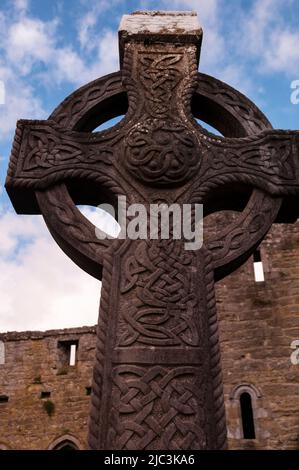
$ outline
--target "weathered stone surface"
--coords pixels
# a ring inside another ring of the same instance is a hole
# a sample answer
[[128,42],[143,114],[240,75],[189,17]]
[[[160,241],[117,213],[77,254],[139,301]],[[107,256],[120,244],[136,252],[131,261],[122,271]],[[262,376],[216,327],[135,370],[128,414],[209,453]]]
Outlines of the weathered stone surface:
[[192,36],[196,36],[196,41],[201,34],[202,36],[202,30],[198,21],[197,13],[188,11],[158,11],[137,11],[129,15],[123,15],[119,27],[119,31],[121,35],[130,36],[138,36],[143,32],[147,34],[159,34],[165,36],[176,34],[180,36],[186,34]]
[[[0,341],[4,341],[5,349],[5,364],[0,365],[0,396],[6,395],[9,399],[7,403],[0,403],[0,448],[23,449],[48,449],[57,439],[71,436],[81,449],[87,449],[86,437],[90,399],[85,388],[91,386],[92,370],[95,351],[95,328],[91,327],[62,330],[55,330],[44,332],[32,332],[8,333],[0,334]],[[61,366],[59,359],[58,341],[78,341],[78,359],[75,366]],[[54,404],[55,409],[52,416],[48,415],[43,405],[49,400]],[[41,398],[41,392],[51,392],[51,396],[47,398]]]
[[197,55],[199,61],[200,48],[202,37],[202,29],[199,24],[196,12],[170,11],[138,11],[122,17],[119,28],[119,38],[120,64],[123,60],[125,44],[129,41],[141,42],[145,40],[153,42],[153,41],[178,43],[192,43],[196,44],[198,48]]
[[197,13],[188,11],[185,12],[181,11],[160,11],[136,11],[135,13],[123,16],[120,23],[119,31],[127,35],[138,35],[143,31],[147,34],[160,34],[166,36],[170,34],[180,34],[199,35],[203,33],[198,21]]

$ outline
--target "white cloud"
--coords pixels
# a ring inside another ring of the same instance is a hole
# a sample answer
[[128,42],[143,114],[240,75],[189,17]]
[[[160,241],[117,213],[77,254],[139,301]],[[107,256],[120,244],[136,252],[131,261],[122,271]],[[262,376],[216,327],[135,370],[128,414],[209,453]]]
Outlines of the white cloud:
[[1,258],[5,259],[12,256],[18,245],[21,237],[24,240],[34,238],[40,235],[42,225],[40,217],[36,217],[18,216],[12,212],[8,212],[1,215],[0,220],[0,254]]
[[95,74],[100,73],[105,74],[110,72],[115,71],[119,68],[118,49],[118,39],[117,35],[114,31],[110,30],[106,30],[102,36],[99,42],[98,47],[98,59],[96,63],[93,68],[93,73]]
[[[277,0],[260,0],[253,3],[251,10],[243,18],[244,35],[243,36],[243,43],[246,47],[248,52],[255,55],[259,55],[263,51],[268,34],[268,30],[274,19],[278,17],[277,13],[277,9],[279,6]],[[242,30],[240,27],[240,34]]]
[[60,82],[67,81],[73,83],[78,86],[95,79],[101,76],[114,71],[118,70],[118,42],[117,35],[110,30],[105,30],[102,34],[97,43],[97,48],[94,54],[94,59],[90,65],[87,65],[79,55],[78,53],[69,47],[58,48],[53,51],[53,62],[54,66],[47,70],[47,75],[55,82],[62,83]]
[[5,90],[5,102],[0,109],[0,139],[6,139],[15,128],[16,120],[20,118],[44,118],[46,115],[42,102],[35,89],[30,85],[25,76],[30,70],[35,60],[40,60],[42,53],[46,54],[46,33],[42,23],[38,20],[34,21],[27,18],[14,18],[12,21],[8,14],[4,17],[3,13],[0,17],[0,51],[1,55],[0,64],[0,79],[4,82]]
[[8,14],[0,13],[0,51],[2,58],[0,62],[0,80],[4,81],[6,98],[5,105],[0,108],[0,138],[6,138],[14,130],[17,118],[42,119],[48,114],[44,108],[40,95],[41,90],[35,90],[29,83],[34,83],[33,79],[38,78],[39,82],[50,87],[67,82],[79,86],[100,76],[109,73],[118,69],[118,44],[117,35],[109,29],[103,31],[94,39],[92,58],[86,59],[86,53],[82,58],[78,51],[69,45],[59,45],[58,40],[58,31],[59,21],[55,19],[49,22],[30,17],[25,12],[25,2],[24,6],[24,15],[10,18]]
[[267,49],[264,52],[265,61],[264,66],[269,72],[283,72],[291,76],[297,76],[299,72],[299,33],[288,30],[278,30],[278,29],[271,34],[269,43],[272,46]]
[[14,79],[9,82],[4,82],[9,86],[6,86],[5,101],[5,105],[0,108],[0,138],[4,139],[10,135],[11,131],[15,129],[16,121],[21,118],[41,119],[46,117],[46,112],[43,107],[41,100],[35,94],[34,89],[19,79]]
[[95,13],[94,9],[90,10],[92,11],[88,11],[80,21],[79,24],[79,30],[78,34],[81,47],[85,48],[89,48],[92,46],[93,48],[93,40],[91,43],[91,32],[95,26],[97,22],[97,16]]
[[299,74],[299,34],[297,29],[293,29],[286,21],[284,15],[286,12],[290,13],[294,7],[294,0],[286,0],[282,2],[279,0],[256,0],[253,4],[249,12],[243,15],[240,21],[238,44],[239,52],[249,59],[254,58],[258,61],[259,72],[264,73],[282,72],[288,75]]
[[[41,216],[16,215],[13,211],[0,214],[0,332],[8,330],[44,329],[71,327],[83,325],[93,325],[97,323],[101,283],[84,272],[79,268],[64,254],[51,237]],[[103,211],[85,206],[80,208],[84,216],[97,226],[114,236],[118,233],[117,225],[113,222],[113,218]]]
[[115,19],[118,4],[121,3],[121,0],[99,0],[90,7],[90,2],[86,2],[89,8],[86,13],[79,19],[77,27],[78,31],[78,36],[81,47],[86,50],[90,51],[97,47],[98,43],[99,35],[97,24],[101,16],[105,14],[109,9],[113,14],[113,19]]
[[57,22],[44,22],[40,20],[25,17],[10,25],[7,36],[6,48],[6,52],[8,60],[17,67],[22,74],[26,74],[30,73],[33,65],[36,61],[46,63],[52,59],[53,50],[55,47],[55,42],[54,37],[56,30]]
[[51,77],[51,79],[60,83],[64,81],[79,83],[83,83],[84,79],[84,75],[86,74],[87,70],[83,61],[75,51],[68,47],[63,48],[55,50],[55,68],[47,69],[47,75]]
[[100,35],[93,39],[93,51],[91,64],[88,60],[81,57],[79,53],[71,45],[59,46],[57,43],[57,28],[59,23],[57,19],[50,22],[44,22],[38,19],[34,19],[26,17],[23,17],[17,21],[11,24],[8,28],[6,41],[4,45],[7,59],[11,69],[16,69],[16,72],[24,76],[28,76],[37,65],[42,65],[46,68],[46,72],[38,74],[51,84],[64,82],[64,81],[78,85],[96,78],[100,75],[115,71],[118,67],[118,44],[117,35],[109,29],[104,30]]
[[16,10],[21,13],[23,13],[27,11],[29,7],[29,0],[13,0],[13,5]]
[[45,225],[40,216],[21,216],[10,213],[5,213],[0,218],[0,331],[12,330],[43,329],[69,327],[81,325],[92,325],[97,322],[100,291],[100,283],[75,266],[64,254],[51,238]]

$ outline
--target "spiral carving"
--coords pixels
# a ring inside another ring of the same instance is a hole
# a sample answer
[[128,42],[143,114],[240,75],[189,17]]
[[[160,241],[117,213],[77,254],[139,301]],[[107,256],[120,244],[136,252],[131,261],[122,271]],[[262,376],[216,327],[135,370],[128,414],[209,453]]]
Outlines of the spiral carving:
[[125,141],[125,146],[124,165],[129,172],[143,182],[153,185],[181,184],[191,178],[200,165],[200,159],[199,144],[196,138],[190,130],[180,122],[172,121],[163,121],[156,119],[147,119],[146,121],[139,123],[133,127]]

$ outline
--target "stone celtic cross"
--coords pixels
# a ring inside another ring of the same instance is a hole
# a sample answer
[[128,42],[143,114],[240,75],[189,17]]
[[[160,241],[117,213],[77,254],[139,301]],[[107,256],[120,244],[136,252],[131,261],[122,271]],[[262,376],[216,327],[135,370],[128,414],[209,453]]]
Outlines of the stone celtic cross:
[[[197,72],[202,34],[195,12],[138,12],[123,17],[119,33],[121,71],[95,80],[71,94],[45,121],[18,121],[7,177],[6,188],[17,213],[42,214],[53,237],[68,256],[79,266],[103,282],[98,329],[89,430],[90,449],[224,449],[227,442],[214,283],[241,265],[254,251],[274,222],[293,222],[297,217],[296,196],[299,190],[299,132],[274,130],[261,112],[246,97],[222,82]],[[181,240],[139,240],[99,239],[95,234],[95,228],[77,209],[76,204],[97,205],[106,201],[115,205],[118,195],[125,195],[129,204],[142,203],[147,206],[160,200],[169,204],[203,203],[206,214],[225,209],[238,210],[239,214],[230,225],[218,231],[197,251],[186,251]],[[124,113],[124,120],[108,130],[91,133],[100,124]],[[199,125],[195,118],[201,119],[218,129],[225,137],[210,134]],[[245,193],[249,198],[242,211]]]

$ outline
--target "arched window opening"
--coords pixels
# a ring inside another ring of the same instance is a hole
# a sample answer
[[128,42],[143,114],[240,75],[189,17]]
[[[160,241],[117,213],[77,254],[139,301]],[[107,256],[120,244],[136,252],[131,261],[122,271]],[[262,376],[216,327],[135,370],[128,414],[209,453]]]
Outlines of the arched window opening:
[[61,436],[53,441],[52,442],[47,449],[52,450],[61,450],[65,451],[74,450],[79,450],[83,449],[83,448],[78,439],[71,435],[67,434]]
[[256,438],[253,412],[251,395],[247,392],[243,392],[240,396],[240,402],[241,414],[243,433],[243,438],[246,439],[254,439]]
[[59,450],[68,451],[79,450],[77,446],[71,441],[67,440],[65,440],[56,445],[53,449],[54,450]]

